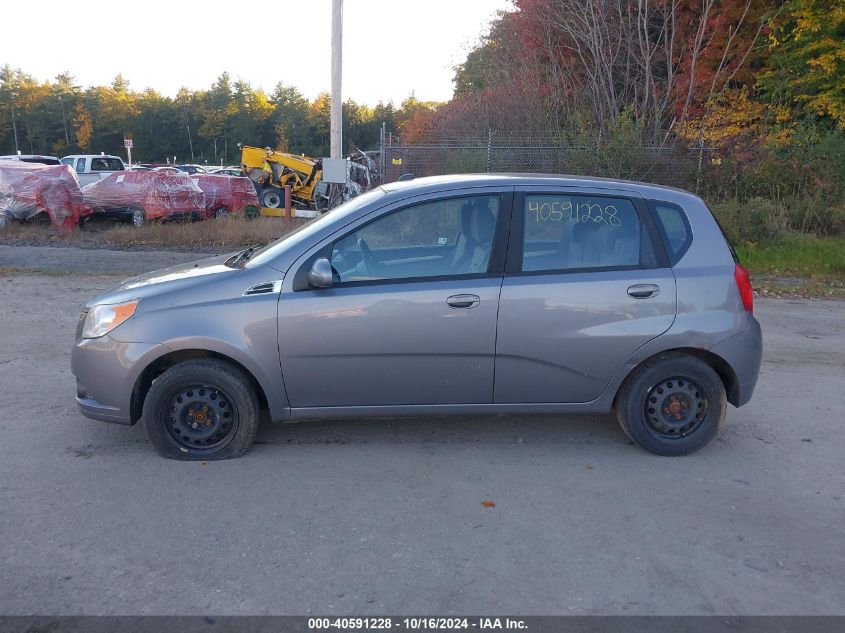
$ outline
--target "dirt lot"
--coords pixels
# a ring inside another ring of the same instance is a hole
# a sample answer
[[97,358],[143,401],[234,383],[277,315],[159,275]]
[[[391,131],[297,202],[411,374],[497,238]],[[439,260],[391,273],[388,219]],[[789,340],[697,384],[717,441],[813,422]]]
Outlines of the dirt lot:
[[[657,458],[630,446],[612,417],[530,417],[310,423],[262,427],[254,450],[243,459],[219,463],[176,463],[158,458],[145,444],[141,430],[86,420],[75,411],[69,357],[76,318],[84,301],[121,275],[190,257],[184,254],[100,253],[96,258],[74,249],[52,249],[48,274],[0,272],[0,557],[0,614],[526,613],[530,614],[845,614],[845,437],[842,412],[845,401],[845,306],[844,302],[761,299],[756,306],[765,334],[765,360],[756,397],[746,408],[730,410],[724,434],[703,452],[679,459]],[[0,267],[7,270],[40,268],[46,255],[3,246]]]

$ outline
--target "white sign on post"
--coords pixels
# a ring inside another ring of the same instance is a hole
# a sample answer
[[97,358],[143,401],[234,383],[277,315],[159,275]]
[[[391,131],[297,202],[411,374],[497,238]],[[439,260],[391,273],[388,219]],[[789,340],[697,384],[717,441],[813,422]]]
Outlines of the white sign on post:
[[124,141],[124,146],[127,150],[128,164],[130,168],[132,164],[131,155],[131,151],[133,147],[133,140],[125,138]]

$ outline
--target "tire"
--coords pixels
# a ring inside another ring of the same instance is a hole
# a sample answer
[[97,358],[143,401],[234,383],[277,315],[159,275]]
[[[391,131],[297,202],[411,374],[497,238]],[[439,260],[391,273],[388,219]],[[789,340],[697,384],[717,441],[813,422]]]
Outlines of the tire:
[[250,380],[242,371],[227,363],[215,360],[196,360],[178,363],[166,371],[153,382],[144,402],[142,416],[144,430],[150,444],[162,457],[184,461],[212,461],[239,457],[248,451],[254,441],[258,426],[259,414],[259,400]]
[[213,217],[217,220],[225,220],[229,219],[230,215],[228,209],[224,207],[220,207],[214,211]]
[[140,208],[133,208],[132,211],[130,220],[133,226],[137,228],[140,228],[145,225],[147,221],[146,214],[144,210]]
[[260,199],[263,207],[272,208],[281,208],[284,204],[284,192],[274,187],[268,187],[262,191]]
[[663,456],[677,456],[689,454],[706,446],[718,433],[725,419],[727,404],[725,388],[720,378],[710,366],[698,358],[680,353],[666,353],[644,362],[625,381],[616,402],[616,415],[622,429],[635,444],[652,453]]

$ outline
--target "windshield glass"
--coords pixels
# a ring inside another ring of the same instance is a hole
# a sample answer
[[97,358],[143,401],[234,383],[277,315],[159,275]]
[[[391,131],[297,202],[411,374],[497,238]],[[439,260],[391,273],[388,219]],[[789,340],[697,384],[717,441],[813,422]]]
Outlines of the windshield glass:
[[248,266],[255,266],[269,263],[283,252],[288,249],[302,244],[325,227],[337,221],[341,221],[361,208],[386,195],[380,188],[351,199],[325,214],[315,218],[276,240],[256,250],[250,257]]

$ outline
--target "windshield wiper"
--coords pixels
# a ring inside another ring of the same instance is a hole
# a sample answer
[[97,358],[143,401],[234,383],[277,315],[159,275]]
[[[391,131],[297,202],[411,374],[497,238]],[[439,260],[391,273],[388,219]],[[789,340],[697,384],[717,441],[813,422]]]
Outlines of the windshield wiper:
[[239,265],[243,265],[249,259],[253,252],[254,252],[261,247],[258,245],[254,245],[241,252],[237,254],[233,257],[226,261],[226,265],[231,267],[235,267]]

